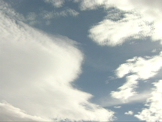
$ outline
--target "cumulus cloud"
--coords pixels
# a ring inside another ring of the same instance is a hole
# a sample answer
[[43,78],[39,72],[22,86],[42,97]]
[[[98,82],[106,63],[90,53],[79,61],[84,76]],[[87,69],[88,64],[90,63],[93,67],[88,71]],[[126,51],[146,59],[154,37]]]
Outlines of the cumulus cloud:
[[129,115],[133,115],[133,111],[127,111],[129,112],[125,112],[124,114]]
[[127,62],[123,64],[120,65],[116,70],[116,74],[118,78],[121,78],[130,73],[136,74],[139,78],[145,80],[154,76],[155,76],[162,67],[162,52],[160,52],[159,55],[157,55],[150,57],[143,58],[141,57],[135,57],[132,59],[127,60]]
[[[77,0],[77,2],[80,2],[81,9],[84,10],[91,10],[95,9],[99,7],[104,7],[106,11],[110,9],[108,8],[114,7],[120,10],[125,13],[123,18],[118,21],[112,21],[114,20],[108,18],[103,20],[96,25],[92,27],[89,31],[89,37],[94,41],[100,45],[104,45],[113,46],[119,45],[130,39],[128,38],[136,38],[151,37],[153,41],[162,40],[162,37],[161,33],[162,29],[162,17],[161,13],[162,9],[160,5],[162,4],[161,0],[151,1],[153,0],[136,0],[138,1],[130,0],[119,1],[117,0]],[[112,13],[107,13],[110,14]]]
[[147,23],[143,21],[140,20],[138,16],[134,16],[133,14],[125,14],[125,18],[122,19],[118,21],[114,21],[107,19],[102,20],[104,21],[99,22],[99,24],[92,27],[89,31],[89,37],[98,44],[100,45],[104,45],[113,46],[119,45],[126,41],[126,39],[129,40],[128,37],[131,38],[139,38],[144,36],[145,35],[149,35],[150,32],[152,28],[150,27],[152,26],[147,26]]
[[128,59],[126,63],[120,65],[116,70],[116,74],[118,78],[124,78],[122,77],[126,76],[126,83],[124,83],[121,87],[117,88],[120,90],[118,91],[112,91],[111,93],[112,97],[123,100],[124,101],[131,97],[135,95],[136,93],[135,89],[137,88],[138,82],[140,80],[145,80],[155,76],[162,67],[162,52],[159,53],[161,54],[152,57],[148,57],[144,58],[140,57],[135,57],[131,59]]
[[[40,118],[46,118],[52,120],[63,120],[67,119],[72,120],[82,120],[101,121],[105,121],[112,120],[114,112],[110,111],[88,101],[92,96],[92,95],[78,90],[72,87],[71,84],[78,77],[81,72],[81,66],[83,59],[83,55],[77,48],[73,40],[63,37],[55,37],[57,36],[50,37],[44,33],[32,28],[28,26],[22,22],[14,19],[12,16],[6,15],[4,10],[1,10],[0,13],[0,55],[0,60],[1,64],[0,69],[0,99],[9,102],[0,104],[2,110],[1,113],[5,117],[10,116],[11,119],[14,115],[14,120],[26,120],[30,119],[36,120]],[[24,110],[27,114],[23,113]],[[15,118],[18,116],[20,118]]]
[[141,120],[144,120],[148,122],[153,121],[162,121],[162,115],[161,117],[162,113],[162,88],[161,90],[162,86],[162,80],[159,81],[155,83],[153,83],[155,88],[152,90],[151,97],[147,99],[147,103],[144,105],[148,108],[143,108],[143,110],[134,116]]

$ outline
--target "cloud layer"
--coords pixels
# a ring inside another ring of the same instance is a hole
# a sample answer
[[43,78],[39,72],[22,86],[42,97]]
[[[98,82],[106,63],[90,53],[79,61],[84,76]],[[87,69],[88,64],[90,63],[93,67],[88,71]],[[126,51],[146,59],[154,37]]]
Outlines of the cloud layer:
[[[3,114],[5,118],[0,117],[0,118],[8,120],[24,120],[38,120],[42,118],[46,120],[63,120],[67,119],[72,120],[82,120],[105,121],[112,120],[114,112],[105,109],[99,106],[89,102],[89,100],[92,96],[92,95],[78,90],[72,87],[71,84],[78,77],[81,72],[81,66],[83,59],[83,55],[77,48],[74,41],[64,37],[54,36],[50,37],[44,33],[32,28],[28,26],[22,22],[14,19],[13,16],[7,15],[4,10],[0,11],[0,54],[1,65],[0,70],[0,87],[1,85],[0,94],[0,100],[4,100],[9,103],[0,103],[1,111],[1,117]],[[23,117],[20,116],[18,119],[16,116],[22,115]],[[6,116],[10,116],[9,118]]]

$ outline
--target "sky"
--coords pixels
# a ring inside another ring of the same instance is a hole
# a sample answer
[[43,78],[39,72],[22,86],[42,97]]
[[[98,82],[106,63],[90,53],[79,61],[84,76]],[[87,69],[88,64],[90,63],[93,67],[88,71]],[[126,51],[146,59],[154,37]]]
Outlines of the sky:
[[44,121],[54,122],[73,121],[85,122],[90,121],[111,121],[115,122],[120,121],[141,121],[145,122],[156,121],[162,121],[162,48],[162,15],[161,0],[81,0],[0,0],[0,121],[33,121],[37,122]]

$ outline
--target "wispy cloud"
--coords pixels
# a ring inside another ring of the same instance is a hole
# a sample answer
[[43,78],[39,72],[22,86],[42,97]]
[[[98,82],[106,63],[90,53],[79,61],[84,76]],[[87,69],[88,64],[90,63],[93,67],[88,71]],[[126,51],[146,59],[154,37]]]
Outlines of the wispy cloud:
[[[65,37],[49,36],[46,34],[28,26],[21,21],[15,20],[15,18],[9,15],[6,15],[4,9],[0,11],[0,50],[0,57],[1,61],[0,76],[1,90],[0,88],[1,95],[1,99],[6,101],[10,104],[1,103],[1,108],[5,108],[1,111],[1,115],[10,116],[24,115],[24,121],[26,118],[30,118],[34,120],[33,116],[36,116],[42,118],[62,120],[68,119],[71,120],[78,120],[105,121],[112,120],[114,112],[110,111],[88,101],[92,96],[91,94],[80,91],[72,87],[71,84],[78,77],[81,72],[81,67],[83,59],[83,55],[81,51],[77,49],[75,42]],[[13,108],[10,113],[6,112],[9,108]],[[28,114],[23,114],[22,110],[26,112]],[[10,118],[6,118],[6,120],[10,120]],[[17,114],[14,112],[19,111]]]
[[123,78],[126,74],[126,83],[122,85],[122,86],[118,88],[120,90],[118,91],[112,91],[111,93],[112,97],[123,100],[127,100],[130,97],[135,95],[136,93],[135,89],[137,88],[138,82],[140,80],[145,80],[153,77],[160,72],[158,72],[162,67],[162,54],[160,51],[160,54],[152,57],[143,58],[141,57],[136,57],[127,60],[127,63],[121,64],[116,70],[116,74],[118,78]]
[[122,107],[120,106],[114,106],[114,108],[118,108],[117,109]]
[[119,105],[123,106],[121,105],[125,104],[138,103],[142,103],[146,101],[146,99],[150,97],[151,90],[147,90],[147,91],[140,92],[140,94],[135,94],[127,99],[127,100],[113,98],[111,97],[107,97],[106,95],[106,97],[99,100],[100,105],[106,107]]
[[125,112],[124,114],[129,115],[133,115],[133,111],[127,111],[129,112]]
[[162,102],[162,80],[159,81],[154,83],[153,83],[155,88],[153,90],[151,94],[151,97],[147,99],[147,103],[144,105],[148,108],[143,108],[143,110],[134,116],[141,120],[144,120],[148,122],[153,121],[162,121],[162,104],[161,106]]
[[50,25],[52,20],[56,18],[63,17],[71,16],[74,17],[79,15],[79,11],[78,13],[77,11],[73,9],[68,8],[66,9],[61,11],[57,11],[53,10],[54,11],[49,11],[43,10],[39,13],[38,14],[33,12],[29,12],[27,16],[24,16],[25,20],[24,18],[24,22],[26,22],[30,24],[30,25],[34,25],[44,23],[44,21],[46,25]]
[[114,98],[120,99],[124,101],[128,99],[130,97],[135,95],[136,93],[135,88],[137,87],[138,81],[137,82],[138,76],[134,75],[131,75],[127,77],[127,82],[125,84],[118,88],[120,90],[118,91],[113,91],[111,92],[111,96]]
[[66,0],[44,0],[44,2],[51,4],[55,7],[59,8],[62,7],[65,1]]
[[72,16],[77,16],[79,13],[78,12],[74,10],[69,8],[69,9],[64,10],[59,12],[55,11],[43,11],[41,14],[41,16],[45,19],[50,19],[58,17],[62,17],[60,16],[64,17],[69,15]]

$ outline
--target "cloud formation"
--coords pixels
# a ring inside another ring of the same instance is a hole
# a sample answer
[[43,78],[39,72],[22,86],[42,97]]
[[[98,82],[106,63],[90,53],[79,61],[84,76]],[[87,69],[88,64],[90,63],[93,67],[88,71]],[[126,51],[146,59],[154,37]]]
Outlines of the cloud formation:
[[133,115],[133,111],[127,111],[129,112],[125,112],[124,114],[129,115]]
[[16,108],[4,101],[1,103],[0,104],[0,121],[7,121],[5,120],[10,121],[32,121],[37,122],[44,121],[48,121],[50,120],[40,118],[40,117],[28,115],[23,111],[17,108]]
[[150,57],[143,58],[141,57],[135,57],[132,59],[127,60],[127,62],[123,64],[120,65],[116,70],[116,74],[118,78],[121,78],[130,73],[136,74],[139,78],[145,80],[154,76],[155,76],[162,67],[162,52],[160,52],[159,55],[157,55]]
[[135,57],[131,59],[128,59],[126,63],[120,65],[116,70],[116,74],[118,78],[124,78],[122,77],[126,76],[126,83],[122,85],[122,86],[118,88],[120,90],[118,91],[112,91],[111,93],[112,97],[126,101],[124,100],[126,100],[130,97],[134,96],[136,93],[135,88],[136,90],[139,80],[146,80],[153,77],[160,72],[158,72],[162,67],[162,52],[159,53],[161,54],[152,57],[148,57],[144,58],[140,57]]
[[144,105],[148,108],[143,108],[142,111],[135,115],[135,117],[136,117],[141,120],[144,120],[148,122],[153,121],[162,121],[162,104],[161,106],[162,102],[162,80],[158,80],[160,81],[153,83],[154,85],[154,89],[152,90],[151,97],[147,99],[147,103]]
[[131,75],[127,77],[127,82],[122,85],[122,86],[118,88],[120,90],[118,91],[113,91],[111,92],[111,96],[114,98],[121,99],[124,103],[125,101],[126,100],[130,97],[135,95],[136,93],[135,88],[137,87],[138,81],[137,82],[138,76],[134,75]]
[[[92,27],[89,31],[89,37],[98,44],[100,45],[104,45],[113,46],[119,45],[130,39],[128,38],[136,38],[151,37],[153,42],[154,41],[162,40],[161,30],[162,26],[162,17],[161,13],[162,9],[160,5],[162,4],[161,0],[151,1],[153,0],[136,0],[138,1],[130,0],[119,1],[117,0],[77,0],[77,2],[80,2],[80,6],[82,10],[92,10],[101,7],[105,8],[105,10],[109,10],[112,6],[120,10],[125,13],[123,18],[122,18],[118,21],[114,21],[111,19],[107,18],[103,20],[96,25]],[[109,11],[108,14],[112,14]]]
[[[78,77],[81,72],[81,65],[83,60],[83,56],[82,52],[77,49],[75,42],[67,38],[63,37],[54,36],[50,37],[44,33],[30,27],[20,21],[16,20],[10,15],[6,15],[4,10],[0,10],[0,53],[1,66],[0,69],[0,87],[1,85],[0,94],[0,100],[4,100],[9,103],[1,103],[1,115],[7,118],[2,118],[2,119],[10,120],[13,116],[17,116],[12,119],[19,120],[35,120],[43,118],[51,120],[63,120],[67,119],[72,120],[82,120],[101,121],[105,121],[112,120],[114,112],[110,111],[88,101],[92,96],[92,95],[78,90],[72,87],[71,84]],[[24,117],[17,118],[20,114]],[[27,113],[21,112],[23,111]]]

